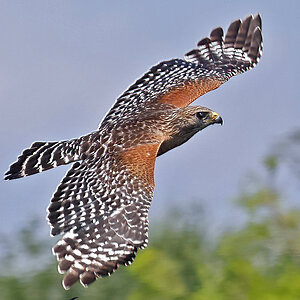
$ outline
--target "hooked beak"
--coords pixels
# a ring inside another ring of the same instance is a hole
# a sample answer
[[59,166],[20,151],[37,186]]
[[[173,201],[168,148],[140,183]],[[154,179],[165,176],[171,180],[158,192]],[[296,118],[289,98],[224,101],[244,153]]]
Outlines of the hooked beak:
[[223,119],[219,116],[215,119],[215,123],[223,125]]
[[213,112],[212,115],[212,119],[214,122],[214,124],[219,124],[223,125],[223,120],[219,114],[215,112]]

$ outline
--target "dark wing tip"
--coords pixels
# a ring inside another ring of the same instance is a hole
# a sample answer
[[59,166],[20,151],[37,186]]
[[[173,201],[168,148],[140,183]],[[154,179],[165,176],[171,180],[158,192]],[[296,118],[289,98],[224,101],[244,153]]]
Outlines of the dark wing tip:
[[204,38],[198,42],[197,46],[199,47],[200,46],[209,44],[211,41],[207,36],[206,38]]
[[97,279],[97,278],[94,272],[84,272],[80,277],[80,281],[83,286],[86,287]]
[[196,56],[199,52],[199,50],[198,49],[194,49],[185,54],[185,56]]
[[261,31],[259,27],[256,27],[253,33],[252,40],[251,38],[251,43],[249,48],[248,55],[252,60],[255,65],[259,60],[261,55],[262,49],[262,35]]
[[242,49],[245,44],[247,37],[248,39],[249,33],[251,36],[251,26],[250,26],[253,20],[253,16],[251,15],[249,15],[242,21],[237,34],[234,44],[234,48],[237,49]]
[[254,19],[257,23],[257,25],[261,30],[262,28],[262,21],[261,17],[259,13],[257,13],[254,18]]
[[258,44],[262,43],[263,40],[261,28],[260,27],[256,27],[254,31],[253,37],[253,41],[254,39]]
[[8,171],[6,172],[5,173],[3,179],[4,180],[9,180],[10,178],[9,179],[10,175],[9,171]]
[[215,28],[215,29],[211,31],[210,38],[211,42],[217,41],[222,42],[223,38],[223,29],[220,27],[219,27]]
[[69,290],[72,285],[79,279],[79,273],[73,270],[71,271],[67,274],[65,276],[62,282],[63,286],[65,290]]
[[242,22],[240,21],[242,20],[238,19],[234,21],[230,24],[230,25],[228,29],[225,38],[225,42],[224,40],[225,47],[229,47],[233,46],[234,43],[240,27]]
[[18,179],[22,177],[23,177],[20,172],[15,172],[10,168],[11,169],[7,171],[4,175],[3,179],[7,181],[9,180]]

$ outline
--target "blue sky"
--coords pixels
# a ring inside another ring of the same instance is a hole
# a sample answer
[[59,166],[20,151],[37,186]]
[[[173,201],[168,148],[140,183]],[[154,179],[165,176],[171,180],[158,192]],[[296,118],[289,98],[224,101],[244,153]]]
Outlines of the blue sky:
[[[241,215],[230,203],[242,188],[241,179],[252,170],[260,168],[262,159],[280,139],[290,132],[300,127],[299,70],[299,1],[91,1],[0,1],[0,144],[0,170],[3,174],[20,153],[34,141],[53,141],[78,137],[95,129],[115,100],[131,83],[159,61],[183,56],[188,51],[194,48],[197,42],[217,26],[227,27],[232,20],[260,12],[263,22],[264,54],[256,69],[234,78],[218,89],[198,99],[195,104],[206,106],[220,113],[224,120],[224,126],[212,126],[192,138],[189,142],[159,158],[155,169],[156,189],[150,218],[158,218],[172,205],[187,206],[197,198],[216,228],[222,228],[223,224],[240,219]],[[0,233],[13,232],[24,226],[33,215],[44,220],[51,195],[69,167],[62,167],[20,180],[0,183]],[[41,230],[48,231],[46,220]]]

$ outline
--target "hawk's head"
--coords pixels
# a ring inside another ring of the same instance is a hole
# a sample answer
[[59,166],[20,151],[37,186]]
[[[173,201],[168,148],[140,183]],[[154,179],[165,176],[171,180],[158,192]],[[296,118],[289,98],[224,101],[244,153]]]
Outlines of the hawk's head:
[[215,124],[223,124],[223,121],[219,114],[215,112],[208,108],[199,106],[190,106],[183,108],[179,108],[175,110],[172,115],[172,121],[170,122],[173,126],[172,132],[174,133],[170,135],[182,133],[183,135],[188,134],[193,132],[193,134],[201,130],[210,125]]
[[181,119],[185,121],[183,126],[185,127],[186,126],[197,129],[197,131],[201,130],[210,125],[215,124],[223,124],[223,121],[219,114],[215,112],[208,108],[199,106],[191,106],[180,109],[179,116],[180,114],[182,115]]
[[199,106],[190,106],[183,108],[173,109],[173,110],[168,117],[168,138],[163,142],[159,150],[158,155],[160,155],[184,143],[199,131],[210,125],[215,124],[223,124],[223,121],[219,114],[207,108]]

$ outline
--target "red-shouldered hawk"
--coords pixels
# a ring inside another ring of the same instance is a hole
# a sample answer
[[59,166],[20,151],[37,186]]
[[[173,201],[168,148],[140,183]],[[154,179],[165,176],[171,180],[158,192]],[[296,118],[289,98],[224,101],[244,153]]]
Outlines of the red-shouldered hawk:
[[153,67],[122,94],[102,121],[98,130],[80,138],[57,142],[35,142],[21,154],[5,175],[7,180],[28,176],[57,166],[75,162],[58,187],[51,200],[48,217],[52,235],[64,234],[61,240],[54,246],[53,251],[59,262],[58,271],[65,274],[62,285],[68,290],[78,279],[85,287],[99,277],[110,275],[120,265],[130,264],[134,259],[138,249],[147,247],[148,241],[148,211],[152,201],[154,186],[154,168],[156,157],[184,143],[199,131],[212,124],[222,123],[221,116],[207,108],[188,105],[200,96],[218,87],[233,76],[244,72],[254,67],[260,59],[262,51],[261,19],[259,15],[254,17],[250,15],[242,21],[238,20],[231,23],[223,42],[223,29],[215,28],[208,37],[201,40],[197,48],[187,53],[183,59],[174,59],[162,62]]

